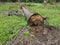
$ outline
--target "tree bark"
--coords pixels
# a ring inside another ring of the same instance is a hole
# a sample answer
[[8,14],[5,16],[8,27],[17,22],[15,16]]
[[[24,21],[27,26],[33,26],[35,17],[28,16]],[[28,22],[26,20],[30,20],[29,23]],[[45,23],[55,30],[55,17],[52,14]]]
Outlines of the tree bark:
[[26,17],[27,17],[27,21],[29,19],[31,15],[34,15],[30,12],[29,11],[26,7],[25,5],[21,5],[21,9]]

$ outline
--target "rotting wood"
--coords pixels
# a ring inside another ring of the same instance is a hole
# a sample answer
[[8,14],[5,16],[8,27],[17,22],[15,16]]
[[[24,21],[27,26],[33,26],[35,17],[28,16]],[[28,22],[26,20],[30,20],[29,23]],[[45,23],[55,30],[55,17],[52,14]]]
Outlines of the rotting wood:
[[[21,10],[23,11],[24,14],[27,17],[27,22],[29,26],[36,29],[35,27],[39,27],[39,26],[44,28],[44,21],[46,18],[45,18],[38,13],[35,13],[33,14],[33,13],[31,13],[30,11],[29,12],[25,5],[24,5],[23,4],[21,5]],[[34,26],[36,26],[34,27]],[[42,30],[44,30],[42,29]],[[41,30],[40,31],[41,31]]]
[[[53,27],[55,30],[56,27],[44,24],[44,20],[46,20],[46,18],[45,18],[38,13],[35,13],[33,14],[29,11],[28,10],[24,4],[22,4],[21,7],[21,9],[26,17],[27,17],[27,22],[30,27],[31,27],[31,31],[36,32],[34,33],[38,32],[36,33],[41,33],[41,32],[45,34],[46,33],[47,35],[48,31],[49,30],[52,30]],[[48,30],[44,30],[45,28],[45,26]]]

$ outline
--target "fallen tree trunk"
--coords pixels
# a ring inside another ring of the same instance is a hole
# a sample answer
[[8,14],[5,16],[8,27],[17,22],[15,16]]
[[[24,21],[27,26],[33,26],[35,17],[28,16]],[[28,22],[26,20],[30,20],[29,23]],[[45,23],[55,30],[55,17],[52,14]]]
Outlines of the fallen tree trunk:
[[[48,25],[48,27],[45,23],[44,25],[44,20],[46,20],[46,18],[42,17],[40,14],[36,13],[33,14],[28,11],[25,5],[21,5],[21,8],[28,20],[27,21],[28,25],[31,27],[31,31],[35,32],[37,35],[37,33],[41,34],[39,33],[44,33],[44,34],[48,33],[48,30],[53,30],[51,29],[55,26],[52,26]],[[44,29],[47,28],[47,31]],[[46,25],[46,26],[45,27],[45,25]]]
[[[36,13],[32,14],[34,13],[29,12],[25,5],[21,5],[21,10],[22,10],[24,14],[27,18],[28,23],[29,23],[33,23],[31,22],[36,23],[34,22],[38,20],[42,22],[44,19],[40,14]],[[32,24],[32,25],[33,25],[34,24]]]
[[32,14],[34,13],[29,12],[25,5],[21,5],[21,9],[26,17],[27,17],[27,21],[29,26],[39,26],[37,25],[42,26],[44,24],[44,20],[46,19],[39,14],[37,13]]

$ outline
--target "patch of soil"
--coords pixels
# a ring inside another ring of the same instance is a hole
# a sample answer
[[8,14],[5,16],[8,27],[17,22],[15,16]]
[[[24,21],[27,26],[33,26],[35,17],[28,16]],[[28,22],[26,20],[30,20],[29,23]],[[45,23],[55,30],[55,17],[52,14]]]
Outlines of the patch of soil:
[[[18,39],[18,41],[15,40],[15,42],[13,42],[13,44],[11,44],[11,45],[60,45],[60,29],[56,27],[53,26],[49,26],[49,25],[44,25],[44,30],[41,31],[41,29],[42,27],[34,27],[28,30],[25,28],[20,30],[20,38]],[[25,35],[24,32],[29,31],[29,35]],[[37,29],[35,29],[35,28],[37,28]],[[16,43],[16,44],[14,44],[14,43]],[[9,43],[8,45],[10,45]],[[36,30],[37,30],[37,33]],[[33,28],[34,28],[34,29]],[[16,42],[17,42],[17,43]]]

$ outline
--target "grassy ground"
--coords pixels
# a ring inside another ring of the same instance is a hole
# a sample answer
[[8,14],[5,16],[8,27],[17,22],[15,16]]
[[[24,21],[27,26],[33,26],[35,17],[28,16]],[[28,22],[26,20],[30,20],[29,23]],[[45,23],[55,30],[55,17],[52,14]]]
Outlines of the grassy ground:
[[[25,26],[26,26],[26,22],[25,17],[21,16],[17,16],[13,15],[14,16],[8,16],[1,14],[0,15],[0,45],[3,45],[1,44],[5,43],[13,38],[14,34],[15,36],[16,34],[18,31],[18,29],[22,26],[20,25]],[[34,13],[35,12],[37,12],[41,14],[42,16],[47,17],[48,17],[47,21],[48,21],[50,25],[59,26],[60,26],[60,20],[59,22],[60,18],[60,4],[59,6],[60,3],[55,6],[56,5],[52,5],[48,4],[47,5],[44,9],[43,4],[36,3],[38,4],[34,3],[30,3],[32,4],[27,4],[29,10]],[[17,5],[18,4],[12,3],[1,3],[0,6],[0,10],[18,10],[19,9]],[[46,22],[46,21],[45,20],[45,22]]]

